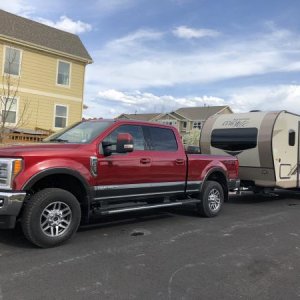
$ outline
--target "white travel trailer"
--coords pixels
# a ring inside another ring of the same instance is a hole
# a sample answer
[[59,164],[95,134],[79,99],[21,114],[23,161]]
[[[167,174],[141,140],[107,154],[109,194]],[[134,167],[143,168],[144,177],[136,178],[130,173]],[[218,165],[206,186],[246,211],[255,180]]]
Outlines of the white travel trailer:
[[247,113],[220,115],[214,115],[207,119],[202,129],[200,140],[201,153],[206,154],[228,154],[237,156],[240,165],[239,174],[241,181],[241,186],[249,187],[276,188],[300,188],[299,166],[300,148],[299,141],[300,129],[300,116],[286,111],[272,112],[262,112],[256,111]]

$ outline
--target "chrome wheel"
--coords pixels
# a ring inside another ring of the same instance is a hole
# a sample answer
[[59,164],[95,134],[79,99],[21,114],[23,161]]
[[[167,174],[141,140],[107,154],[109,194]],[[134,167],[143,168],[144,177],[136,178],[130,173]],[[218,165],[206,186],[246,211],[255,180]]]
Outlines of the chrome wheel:
[[221,197],[220,192],[216,189],[211,189],[208,195],[208,204],[211,211],[218,211],[220,209],[221,203]]
[[44,234],[51,237],[55,237],[60,236],[66,232],[70,226],[72,219],[72,211],[68,204],[58,201],[57,202],[53,202],[48,205],[43,211],[41,215],[40,222],[40,226]]

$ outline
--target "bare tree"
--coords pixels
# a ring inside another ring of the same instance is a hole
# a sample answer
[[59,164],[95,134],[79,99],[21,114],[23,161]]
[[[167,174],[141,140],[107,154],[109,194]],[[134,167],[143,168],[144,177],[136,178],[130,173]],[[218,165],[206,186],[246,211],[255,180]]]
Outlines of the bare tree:
[[183,140],[185,145],[190,146],[199,146],[200,132],[202,132],[198,129],[192,129],[191,131],[183,136]]
[[1,101],[0,102],[0,143],[2,143],[10,129],[11,131],[25,124],[26,122],[25,118],[28,105],[28,101],[25,101],[23,106],[17,115],[17,109],[18,93],[20,81],[19,67],[20,61],[20,53],[18,50],[11,47],[7,47],[5,53],[5,61],[3,73],[2,78],[2,93],[0,96]]

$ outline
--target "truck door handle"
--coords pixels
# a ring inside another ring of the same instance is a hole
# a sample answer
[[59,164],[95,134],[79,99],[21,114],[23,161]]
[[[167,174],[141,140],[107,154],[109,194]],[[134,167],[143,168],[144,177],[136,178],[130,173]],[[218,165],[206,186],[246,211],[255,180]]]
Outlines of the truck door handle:
[[149,158],[141,158],[140,161],[141,164],[149,164],[151,161],[151,159]]
[[176,159],[175,162],[176,165],[184,165],[184,161],[185,163],[184,159]]

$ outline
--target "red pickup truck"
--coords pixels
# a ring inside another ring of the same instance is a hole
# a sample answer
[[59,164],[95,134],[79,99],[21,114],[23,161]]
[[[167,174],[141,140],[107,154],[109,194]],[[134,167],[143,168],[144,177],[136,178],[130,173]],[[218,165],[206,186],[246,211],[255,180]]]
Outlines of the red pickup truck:
[[21,222],[22,229],[27,239],[39,247],[49,247],[62,243],[73,236],[81,223],[87,223],[94,214],[111,214],[163,207],[176,206],[193,203],[200,214],[207,217],[216,216],[220,211],[223,203],[228,196],[228,191],[239,187],[237,158],[229,156],[214,156],[186,153],[179,134],[175,127],[145,122],[118,120],[96,120],[79,122],[51,136],[39,144],[13,145],[0,149],[0,228],[13,228],[17,220]]

